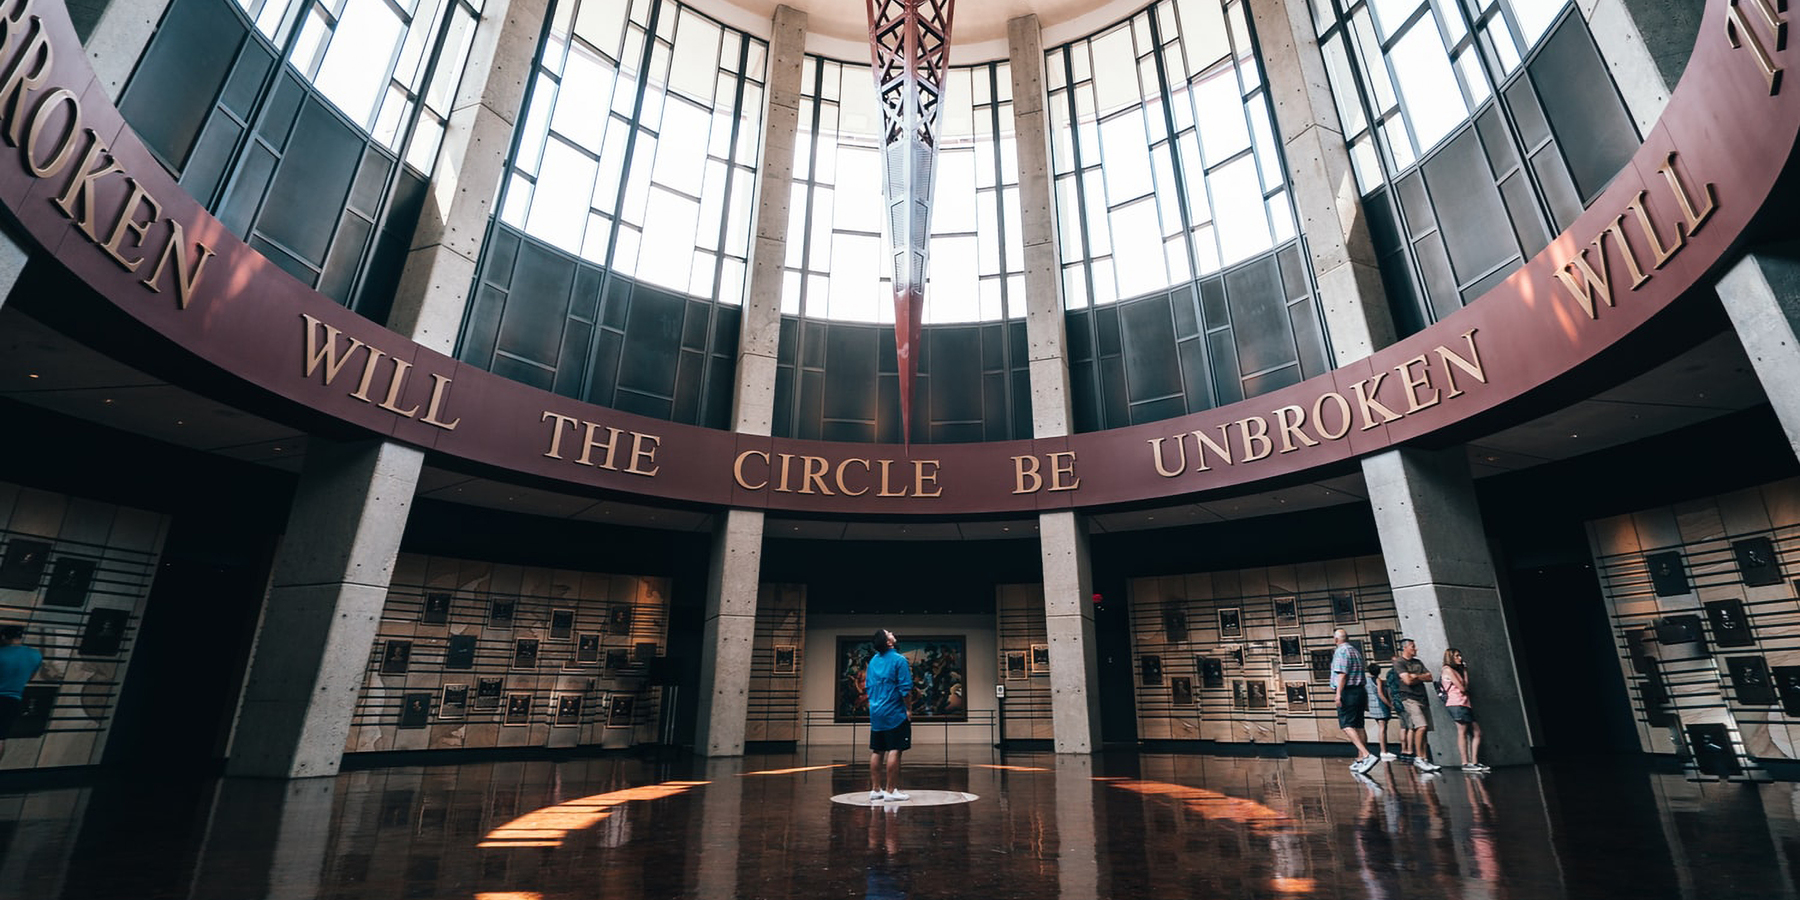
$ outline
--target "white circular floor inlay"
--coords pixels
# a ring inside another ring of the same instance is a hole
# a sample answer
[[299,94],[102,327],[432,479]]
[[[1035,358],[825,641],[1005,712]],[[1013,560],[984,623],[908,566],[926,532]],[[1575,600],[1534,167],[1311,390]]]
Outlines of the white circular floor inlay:
[[901,801],[892,801],[872,802],[866,790],[836,795],[831,798],[834,803],[856,806],[885,807],[900,809],[911,807],[933,806],[969,803],[979,799],[978,795],[966,792],[914,789],[906,791],[911,799]]

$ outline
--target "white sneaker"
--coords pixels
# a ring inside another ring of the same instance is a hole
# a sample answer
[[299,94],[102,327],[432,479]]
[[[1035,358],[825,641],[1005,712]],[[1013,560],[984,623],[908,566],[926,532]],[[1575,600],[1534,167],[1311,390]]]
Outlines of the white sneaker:
[[1353,771],[1358,774],[1362,774],[1371,770],[1381,762],[1380,757],[1375,755],[1369,755],[1358,761]]
[[911,799],[911,796],[898,790],[886,791],[883,798],[888,802],[906,801]]
[[1391,761],[1397,759],[1396,753],[1391,752],[1383,752],[1378,756],[1385,761]]
[[1415,766],[1422,772],[1433,773],[1441,770],[1441,766],[1435,764],[1421,757],[1417,757],[1414,761]]
[[882,802],[885,797],[884,792],[877,790],[873,790],[869,792],[868,800],[872,804]]

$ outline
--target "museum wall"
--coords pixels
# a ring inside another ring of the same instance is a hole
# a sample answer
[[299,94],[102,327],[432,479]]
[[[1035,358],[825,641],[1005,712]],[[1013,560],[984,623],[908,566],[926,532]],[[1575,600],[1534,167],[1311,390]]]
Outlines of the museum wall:
[[115,715],[122,684],[134,650],[145,602],[169,526],[168,517],[135,509],[0,482],[0,624],[22,624],[27,630],[25,643],[42,651],[46,661],[23,693],[24,706],[7,739],[0,769],[31,769],[99,763]]
[[1006,689],[1001,736],[1007,740],[1050,740],[1054,738],[1046,614],[1042,584],[1005,584],[996,586],[999,634],[997,667]]
[[800,701],[802,674],[805,670],[803,646],[806,626],[806,586],[801,584],[764,584],[759,587],[745,738],[747,742],[778,741],[796,741],[800,739],[802,718]]
[[353,718],[346,752],[514,747],[629,746],[658,739],[661,687],[654,685],[658,658],[666,657],[670,587],[666,578],[523,566],[402,553],[397,562]]
[[1134,579],[1128,584],[1139,739],[1239,743],[1331,742],[1345,740],[1336,725],[1328,675],[1334,629],[1343,626],[1371,660],[1386,662],[1400,638],[1397,615],[1382,558],[1372,555],[1285,565]]
[[1744,774],[1760,760],[1800,760],[1800,584],[1782,564],[1800,547],[1800,479],[1786,479],[1755,487],[1591,521],[1588,533],[1642,747],[1647,752],[1681,754],[1701,773],[1727,777]]
[[848,725],[835,721],[840,679],[848,665],[838,658],[841,638],[847,646],[867,642],[876,626],[893,630],[905,649],[908,641],[963,642],[962,696],[967,712],[966,721],[927,721],[916,712],[912,738],[915,750],[944,743],[992,743],[995,739],[993,686],[997,678],[998,643],[993,615],[813,615],[807,618],[802,655],[810,655],[815,664],[804,671],[801,682],[802,732],[800,742],[866,745],[867,718]]

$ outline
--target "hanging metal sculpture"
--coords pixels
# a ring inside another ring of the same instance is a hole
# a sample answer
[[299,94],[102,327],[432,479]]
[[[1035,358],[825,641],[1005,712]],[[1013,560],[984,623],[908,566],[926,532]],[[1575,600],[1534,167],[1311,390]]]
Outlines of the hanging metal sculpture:
[[877,97],[883,116],[884,183],[894,263],[895,340],[899,367],[902,441],[910,443],[916,348],[920,345],[930,233],[930,216],[937,149],[937,123],[949,48],[954,0],[866,0]]

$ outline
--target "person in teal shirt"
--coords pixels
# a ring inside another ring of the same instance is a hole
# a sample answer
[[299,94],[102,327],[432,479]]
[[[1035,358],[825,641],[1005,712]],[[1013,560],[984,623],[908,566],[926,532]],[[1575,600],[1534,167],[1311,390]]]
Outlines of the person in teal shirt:
[[865,670],[865,684],[870,713],[871,785],[869,803],[905,801],[912,798],[899,790],[898,781],[901,753],[910,748],[911,731],[909,714],[913,681],[907,659],[895,650],[897,640],[891,631],[878,628],[872,639],[875,655],[871,657]]
[[0,755],[4,754],[5,740],[21,710],[23,689],[43,663],[42,652],[23,644],[25,629],[17,624],[0,627]]

